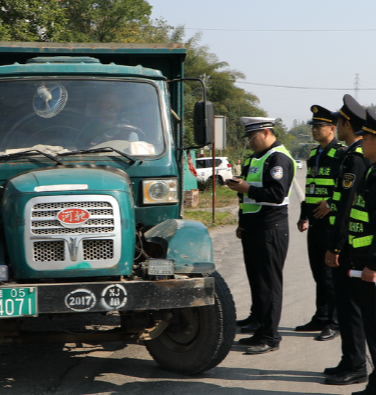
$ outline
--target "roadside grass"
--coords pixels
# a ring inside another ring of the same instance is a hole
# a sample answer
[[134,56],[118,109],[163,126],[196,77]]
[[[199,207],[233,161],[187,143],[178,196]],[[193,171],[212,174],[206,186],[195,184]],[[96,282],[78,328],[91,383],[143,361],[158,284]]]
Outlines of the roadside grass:
[[[184,219],[195,220],[203,223],[207,228],[220,226],[237,224],[238,220],[237,216],[234,215],[229,212],[216,212],[215,215],[216,222],[213,224],[212,203],[212,189],[199,193],[199,204],[197,208],[193,209],[184,209]],[[216,186],[216,208],[220,208],[237,205],[238,203],[237,193],[224,186]],[[204,209],[206,210],[199,210]]]
[[[239,204],[238,201],[237,193],[225,186],[216,186],[216,208],[220,208]],[[212,208],[212,190],[211,187],[208,191],[199,192],[199,204],[197,208]]]
[[184,215],[184,219],[198,221],[204,224],[208,228],[214,227],[218,226],[231,225],[237,224],[238,220],[236,216],[228,212],[216,212],[215,216],[217,221],[213,224],[213,219],[212,212],[208,211],[201,211],[185,210]]

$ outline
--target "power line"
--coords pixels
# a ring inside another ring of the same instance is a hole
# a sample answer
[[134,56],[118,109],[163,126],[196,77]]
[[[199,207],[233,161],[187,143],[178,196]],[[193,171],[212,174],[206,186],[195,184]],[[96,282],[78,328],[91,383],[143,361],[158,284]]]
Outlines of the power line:
[[272,33],[276,32],[280,33],[281,32],[295,32],[302,33],[309,32],[322,33],[320,32],[327,33],[343,33],[366,32],[375,32],[376,29],[356,29],[352,30],[346,29],[326,30],[312,29],[276,29],[274,30],[270,29],[266,30],[256,29],[234,29],[212,28],[195,28],[183,27],[187,30],[210,31],[216,31],[239,32],[255,32],[268,33],[272,32]]
[[[282,85],[264,84],[251,82],[237,81],[236,82],[236,83],[241,84],[245,84],[261,86],[269,87],[282,88],[292,89],[311,90],[319,90],[340,91],[349,91],[355,89],[353,88],[332,88],[312,87],[307,87],[287,86]],[[376,88],[358,88],[359,91],[372,91],[376,90]]]

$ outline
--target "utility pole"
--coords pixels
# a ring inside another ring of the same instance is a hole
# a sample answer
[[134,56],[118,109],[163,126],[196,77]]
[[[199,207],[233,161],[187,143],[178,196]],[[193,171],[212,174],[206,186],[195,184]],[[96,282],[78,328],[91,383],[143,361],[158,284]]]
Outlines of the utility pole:
[[355,90],[355,98],[358,102],[358,95],[360,82],[359,84],[359,74],[356,74],[355,81],[354,86],[355,84],[354,92]]

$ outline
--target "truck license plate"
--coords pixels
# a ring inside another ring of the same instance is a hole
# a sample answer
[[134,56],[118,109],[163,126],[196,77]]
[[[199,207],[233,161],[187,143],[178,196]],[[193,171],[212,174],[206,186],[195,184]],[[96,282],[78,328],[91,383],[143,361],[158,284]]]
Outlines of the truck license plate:
[[0,318],[12,317],[31,316],[37,316],[37,291],[35,287],[21,287],[19,288],[0,288]]

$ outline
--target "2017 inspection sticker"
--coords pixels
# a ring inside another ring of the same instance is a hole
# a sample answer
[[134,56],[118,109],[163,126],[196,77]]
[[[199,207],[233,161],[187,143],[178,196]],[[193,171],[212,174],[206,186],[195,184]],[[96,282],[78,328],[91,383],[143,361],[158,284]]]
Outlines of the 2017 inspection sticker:
[[[97,302],[97,298],[94,292],[89,289],[80,288],[70,292],[70,293],[65,296],[65,304],[70,310],[78,312],[86,312],[93,309]],[[127,292],[124,286],[119,284],[112,284],[105,287],[100,294],[100,306],[106,310],[116,310],[124,307],[127,302]],[[99,295],[98,290],[96,295]]]

